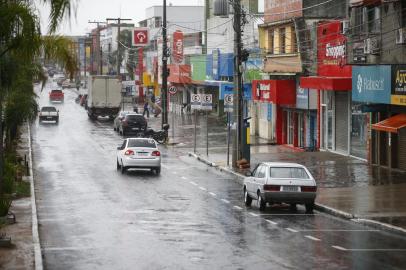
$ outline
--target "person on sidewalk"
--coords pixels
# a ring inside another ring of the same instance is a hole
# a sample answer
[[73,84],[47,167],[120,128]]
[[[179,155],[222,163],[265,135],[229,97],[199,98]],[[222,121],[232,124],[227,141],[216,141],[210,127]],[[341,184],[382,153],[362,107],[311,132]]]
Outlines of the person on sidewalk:
[[144,117],[146,113],[147,114],[147,118],[149,118],[149,107],[148,109],[149,105],[148,102],[145,102],[144,107],[143,115]]

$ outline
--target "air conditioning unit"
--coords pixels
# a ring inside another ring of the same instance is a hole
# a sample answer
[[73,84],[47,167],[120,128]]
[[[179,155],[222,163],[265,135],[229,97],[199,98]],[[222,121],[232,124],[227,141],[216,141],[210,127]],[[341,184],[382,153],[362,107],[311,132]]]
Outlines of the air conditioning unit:
[[341,32],[344,36],[345,35],[349,33],[349,21],[347,20],[345,20],[341,22]]
[[396,31],[396,44],[406,44],[406,27],[398,29]]
[[380,43],[378,39],[376,38],[367,38],[364,42],[364,53],[367,54],[379,54],[380,52]]

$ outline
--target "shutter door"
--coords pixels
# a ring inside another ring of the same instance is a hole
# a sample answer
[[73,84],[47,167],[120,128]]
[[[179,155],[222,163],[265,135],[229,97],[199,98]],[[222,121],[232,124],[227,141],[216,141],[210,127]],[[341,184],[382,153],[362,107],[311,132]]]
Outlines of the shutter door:
[[398,143],[398,150],[397,148],[398,154],[398,164],[399,169],[406,170],[406,132],[406,128],[402,128],[399,132]]
[[339,91],[335,93],[335,104],[336,108],[335,115],[335,133],[336,151],[347,154],[348,152],[348,92],[339,92]]

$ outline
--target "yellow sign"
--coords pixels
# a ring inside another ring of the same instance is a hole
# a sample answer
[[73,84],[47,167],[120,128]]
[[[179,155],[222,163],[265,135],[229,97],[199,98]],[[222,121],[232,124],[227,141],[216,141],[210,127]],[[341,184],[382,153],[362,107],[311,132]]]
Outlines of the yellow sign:
[[396,105],[401,105],[406,106],[406,95],[391,95],[391,104]]

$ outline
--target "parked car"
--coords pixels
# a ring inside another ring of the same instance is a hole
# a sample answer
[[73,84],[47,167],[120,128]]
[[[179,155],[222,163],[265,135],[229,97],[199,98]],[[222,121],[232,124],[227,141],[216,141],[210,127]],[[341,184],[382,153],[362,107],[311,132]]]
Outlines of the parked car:
[[132,114],[126,114],[123,119],[119,122],[118,129],[119,133],[124,136],[129,133],[133,133],[137,134],[146,132],[147,126],[147,122],[143,115],[134,113],[130,113]]
[[161,154],[157,147],[155,140],[146,138],[128,138],[123,141],[122,145],[117,148],[117,170],[121,170],[122,175],[129,169],[139,168],[144,169],[149,169],[159,175],[161,170]]
[[63,102],[64,100],[64,94],[62,90],[51,90],[51,92],[49,94],[49,98],[51,102],[56,102],[54,101]]
[[118,132],[119,130],[119,128],[120,122],[126,117],[124,116],[133,112],[127,111],[120,111],[119,113],[114,120],[113,125],[113,130]]
[[285,163],[265,162],[258,165],[253,172],[248,175],[244,180],[244,184],[243,188],[244,194],[244,201],[246,206],[250,206],[253,199],[258,201],[260,211],[264,211],[267,203],[271,204],[278,203],[286,203],[290,204],[291,208],[296,209],[296,204],[304,204],[306,208],[306,212],[311,213],[313,210],[316,197],[317,187],[316,181],[306,167],[302,165],[294,163]]
[[58,78],[57,81],[57,85],[61,87],[62,87],[63,82],[67,79],[64,77],[60,77],[62,78]]
[[76,82],[71,82],[70,80],[66,80],[62,82],[62,89],[69,88],[75,88],[76,86]]
[[59,120],[59,112],[55,107],[51,106],[44,106],[46,107],[42,107],[39,113],[39,120],[40,124],[42,121],[55,121],[56,124],[58,124]]

